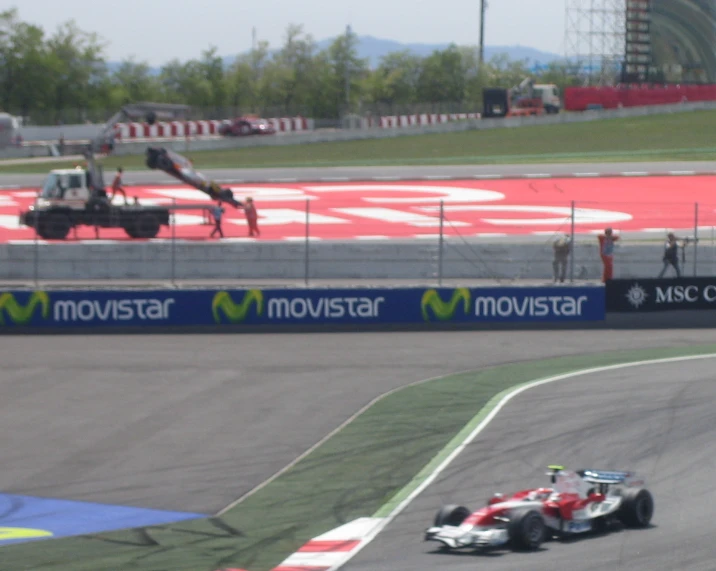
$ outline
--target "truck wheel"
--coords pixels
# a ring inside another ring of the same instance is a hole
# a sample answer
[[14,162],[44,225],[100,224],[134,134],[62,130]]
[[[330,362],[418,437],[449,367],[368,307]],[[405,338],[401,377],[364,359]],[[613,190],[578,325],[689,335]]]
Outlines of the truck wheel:
[[38,232],[43,238],[60,240],[66,238],[72,227],[72,223],[70,219],[66,214],[58,213],[50,213],[40,219],[40,222]]
[[434,521],[434,526],[441,527],[445,525],[459,527],[463,522],[471,513],[469,509],[463,506],[451,505],[446,505],[441,508],[436,515]]
[[630,488],[625,491],[623,497],[623,502],[618,514],[619,519],[624,525],[634,528],[642,528],[646,527],[650,524],[654,510],[654,501],[650,492],[643,488]]
[[537,510],[529,509],[517,510],[511,515],[508,527],[508,532],[513,548],[517,550],[535,550],[539,548],[545,539],[546,533],[546,526],[541,514]]
[[160,227],[159,221],[155,215],[151,213],[141,213],[136,217],[133,229],[134,238],[154,238],[159,233]]

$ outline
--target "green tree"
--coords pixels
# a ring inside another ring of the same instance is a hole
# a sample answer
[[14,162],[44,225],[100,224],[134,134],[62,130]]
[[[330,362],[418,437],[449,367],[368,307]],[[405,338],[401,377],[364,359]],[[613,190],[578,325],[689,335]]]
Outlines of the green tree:
[[[80,120],[88,109],[102,107],[101,97],[105,85],[104,80],[108,74],[104,56],[104,47],[97,34],[81,31],[73,20],[59,26],[57,31],[47,42],[49,66],[47,87],[53,98],[55,110],[60,120]],[[79,116],[62,117],[61,112],[67,110],[79,110]]]
[[358,57],[358,38],[349,26],[344,34],[335,39],[319,60],[318,64],[320,89],[324,90],[328,99],[323,101],[321,106],[325,106],[332,99],[331,117],[340,117],[342,108],[351,109],[361,97],[361,83],[367,75],[368,61]]
[[424,102],[448,104],[463,101],[466,93],[466,76],[461,52],[455,45],[451,45],[447,49],[435,52],[424,60],[417,86],[417,97]]
[[47,96],[47,84],[48,60],[43,29],[23,22],[18,19],[17,10],[13,9],[0,13],[0,102],[5,110],[27,117],[34,111],[46,108],[49,102]]
[[111,82],[113,89],[113,106],[120,106],[130,102],[145,101],[153,101],[159,98],[160,90],[160,86],[158,78],[153,74],[149,65],[145,62],[141,62],[137,63],[130,59],[122,62],[112,75]]
[[385,56],[375,71],[370,74],[366,81],[366,94],[370,102],[388,106],[392,110],[394,106],[403,106],[417,103],[417,91],[423,67],[423,59],[406,51],[400,51]]

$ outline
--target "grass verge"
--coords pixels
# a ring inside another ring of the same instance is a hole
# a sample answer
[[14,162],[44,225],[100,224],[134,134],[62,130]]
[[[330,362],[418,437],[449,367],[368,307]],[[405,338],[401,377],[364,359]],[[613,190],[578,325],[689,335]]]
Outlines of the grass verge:
[[[618,162],[638,159],[648,161],[683,160],[712,160],[716,155],[713,133],[716,123],[716,111],[696,111],[665,115],[655,115],[635,118],[602,120],[584,123],[530,126],[512,129],[476,130],[455,133],[401,136],[396,138],[266,147],[252,147],[228,150],[187,152],[200,170],[214,168],[301,167],[419,165],[445,165],[567,162]],[[71,162],[0,165],[0,173],[44,173],[51,169],[73,166]],[[112,169],[121,164],[128,170],[145,170],[143,156],[107,157],[103,162],[105,169]]]
[[453,375],[407,387],[380,400],[342,430],[272,483],[248,498],[221,517],[103,534],[14,545],[2,548],[2,567],[15,570],[87,571],[99,569],[146,571],[212,571],[225,567],[235,567],[258,571],[268,571],[311,538],[358,517],[374,515],[415,477],[471,420],[496,395],[508,388],[533,380],[580,369],[659,358],[702,354],[716,352],[716,344],[684,348],[648,349],[515,363],[474,372]]

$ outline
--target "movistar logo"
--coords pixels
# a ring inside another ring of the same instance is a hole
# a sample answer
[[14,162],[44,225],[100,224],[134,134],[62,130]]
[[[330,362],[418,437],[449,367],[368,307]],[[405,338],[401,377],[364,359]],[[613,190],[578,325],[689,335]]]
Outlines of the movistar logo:
[[234,302],[229,293],[225,291],[218,292],[214,297],[212,303],[212,309],[214,320],[218,323],[222,323],[221,314],[231,323],[236,323],[243,322],[246,318],[253,304],[255,304],[256,308],[256,315],[262,315],[264,308],[264,298],[263,293],[259,290],[249,290],[244,294],[243,298],[238,304]]
[[42,318],[48,319],[50,311],[50,301],[47,292],[35,291],[30,296],[27,302],[23,305],[17,302],[15,296],[11,293],[5,292],[0,295],[0,325],[6,325],[5,318],[9,318],[10,323],[18,325],[24,325],[29,323],[33,318],[36,308],[40,306]]
[[430,321],[430,310],[432,310],[432,315],[439,320],[446,321],[453,319],[459,306],[462,302],[464,314],[468,314],[470,310],[471,294],[467,288],[458,288],[453,291],[451,299],[447,302],[443,301],[436,289],[427,290],[423,295],[421,302],[422,315],[425,321]]

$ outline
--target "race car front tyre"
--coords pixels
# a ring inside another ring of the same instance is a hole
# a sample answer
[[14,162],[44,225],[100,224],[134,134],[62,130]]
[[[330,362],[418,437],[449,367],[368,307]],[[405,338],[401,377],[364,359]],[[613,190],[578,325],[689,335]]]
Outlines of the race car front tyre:
[[619,519],[624,525],[634,528],[642,528],[646,527],[650,524],[654,510],[654,501],[652,495],[647,489],[641,488],[629,488],[624,492],[622,505],[618,514]]
[[510,517],[508,525],[508,533],[513,549],[518,550],[537,550],[545,540],[546,534],[546,526],[542,515],[536,510],[530,508],[515,511]]
[[437,527],[441,527],[445,525],[459,527],[463,522],[471,513],[469,509],[463,506],[453,505],[446,505],[441,508],[435,516],[434,525]]

